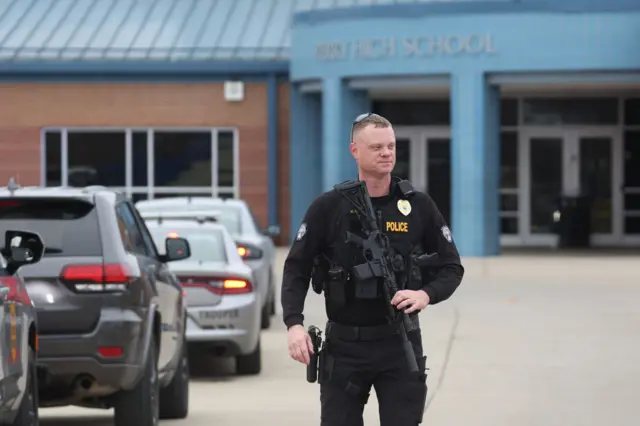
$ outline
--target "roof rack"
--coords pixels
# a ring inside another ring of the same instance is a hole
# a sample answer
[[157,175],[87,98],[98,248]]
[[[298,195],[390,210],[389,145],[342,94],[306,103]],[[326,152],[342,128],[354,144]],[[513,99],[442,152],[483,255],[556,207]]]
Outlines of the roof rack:
[[143,219],[148,220],[157,220],[160,224],[165,220],[177,220],[194,221],[200,224],[207,223],[218,223],[217,216],[220,212],[213,211],[197,211],[175,212],[147,212],[141,211],[139,212]]

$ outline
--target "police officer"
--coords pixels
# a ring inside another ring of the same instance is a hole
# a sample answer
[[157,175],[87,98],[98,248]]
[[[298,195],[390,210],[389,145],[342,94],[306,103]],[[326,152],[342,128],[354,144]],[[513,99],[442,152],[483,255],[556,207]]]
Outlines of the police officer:
[[[363,426],[363,410],[373,386],[378,399],[381,426],[415,426],[422,422],[427,390],[424,354],[419,330],[407,333],[416,357],[419,374],[411,373],[400,340],[400,322],[389,322],[387,303],[380,289],[373,294],[362,295],[357,281],[349,272],[352,267],[364,262],[361,249],[345,241],[346,231],[362,235],[362,225],[352,205],[334,189],[317,197],[307,211],[285,262],[281,298],[284,322],[288,330],[288,347],[291,358],[308,365],[313,351],[312,340],[303,325],[303,306],[313,273],[314,291],[319,281],[325,296],[328,320],[318,376],[320,390],[322,426]],[[428,195],[414,190],[408,182],[391,176],[395,164],[396,142],[391,122],[376,114],[368,113],[358,116],[352,125],[350,150],[358,166],[359,180],[365,182],[374,208],[380,217],[381,229],[388,238],[391,246],[404,259],[409,270],[413,251],[417,248],[426,253],[438,253],[437,266],[418,274],[406,274],[403,287],[393,296],[392,304],[417,323],[417,314],[428,306],[447,300],[460,284],[464,271],[451,233],[436,205]]]

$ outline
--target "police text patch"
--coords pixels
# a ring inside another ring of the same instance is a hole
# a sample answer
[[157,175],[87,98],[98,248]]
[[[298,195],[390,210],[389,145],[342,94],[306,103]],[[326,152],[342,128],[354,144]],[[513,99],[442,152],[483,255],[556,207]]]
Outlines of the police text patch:
[[386,231],[389,232],[408,232],[408,222],[386,222]]

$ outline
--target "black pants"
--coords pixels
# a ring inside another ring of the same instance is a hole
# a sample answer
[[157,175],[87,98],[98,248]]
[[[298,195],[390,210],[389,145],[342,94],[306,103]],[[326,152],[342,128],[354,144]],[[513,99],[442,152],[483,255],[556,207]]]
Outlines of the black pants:
[[410,372],[397,329],[397,325],[374,327],[345,327],[330,323],[327,327],[325,348],[321,355],[319,373],[321,408],[321,426],[362,426],[364,408],[373,386],[378,397],[380,426],[418,426],[422,421],[427,391],[425,367],[420,331],[409,333],[408,337],[412,341],[419,368],[419,374]]

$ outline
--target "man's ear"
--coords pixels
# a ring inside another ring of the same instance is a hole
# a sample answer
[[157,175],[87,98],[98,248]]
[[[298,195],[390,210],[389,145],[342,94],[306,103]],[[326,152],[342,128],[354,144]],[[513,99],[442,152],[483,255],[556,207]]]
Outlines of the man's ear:
[[352,141],[350,144],[350,152],[351,152],[353,157],[356,158],[357,158],[357,149],[356,144]]

